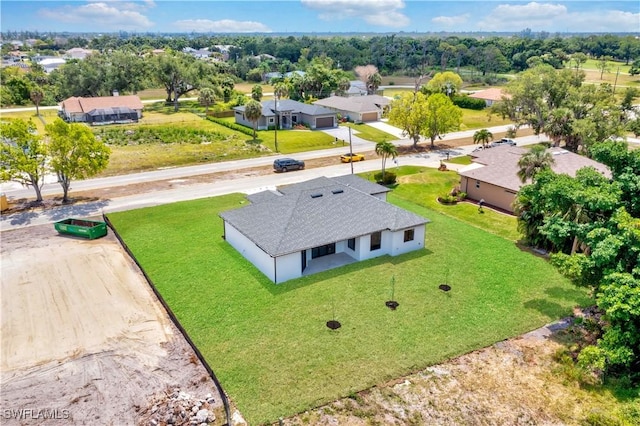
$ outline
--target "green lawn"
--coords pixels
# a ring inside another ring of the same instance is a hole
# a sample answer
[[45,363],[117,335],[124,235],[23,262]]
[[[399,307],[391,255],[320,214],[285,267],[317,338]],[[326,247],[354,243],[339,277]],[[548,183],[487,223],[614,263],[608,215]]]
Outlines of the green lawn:
[[368,125],[364,123],[354,124],[356,123],[341,123],[340,126],[352,127],[352,134],[362,139],[374,142],[390,141],[398,139],[396,137],[390,134]]
[[[108,215],[215,372],[229,396],[251,424],[273,421],[408,373],[535,328],[570,313],[573,305],[589,303],[584,291],[575,288],[544,260],[518,249],[513,242],[405,199],[421,190],[420,200],[431,199],[429,183],[401,183],[388,200],[431,219],[426,232],[426,249],[393,258],[385,256],[277,285],[273,284],[222,239],[222,225],[217,212],[238,207],[247,202],[238,194],[110,214]],[[401,306],[392,312],[383,303],[390,298],[390,280],[395,277],[395,298]],[[343,327],[334,332],[326,328],[325,321],[337,318]],[[453,289],[446,294],[437,285],[447,282]]]

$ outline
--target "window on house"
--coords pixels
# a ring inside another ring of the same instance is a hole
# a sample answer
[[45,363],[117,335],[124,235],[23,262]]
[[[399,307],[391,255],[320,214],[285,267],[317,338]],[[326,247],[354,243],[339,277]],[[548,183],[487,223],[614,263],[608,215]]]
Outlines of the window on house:
[[377,250],[381,248],[381,232],[379,231],[371,234],[370,245],[370,251],[372,251]]
[[414,229],[409,229],[404,231],[404,242],[414,241],[414,235],[415,234]]
[[269,118],[269,123],[274,123],[274,118],[270,117],[272,118]]
[[293,115],[295,116],[291,116],[293,117],[291,118],[293,123],[297,123],[297,116]]
[[355,238],[350,238],[352,239],[348,239],[347,244],[349,249],[355,251]]
[[476,185],[475,183],[476,188],[480,188],[480,181],[478,180],[476,180]]

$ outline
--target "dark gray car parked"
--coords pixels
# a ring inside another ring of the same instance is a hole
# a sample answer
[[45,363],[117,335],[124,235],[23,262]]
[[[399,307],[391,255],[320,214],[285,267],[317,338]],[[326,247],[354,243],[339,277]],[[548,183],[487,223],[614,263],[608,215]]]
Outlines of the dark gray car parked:
[[305,165],[304,161],[292,159],[293,158],[281,158],[275,160],[273,164],[274,170],[278,172],[286,172],[290,170],[299,170],[304,169]]

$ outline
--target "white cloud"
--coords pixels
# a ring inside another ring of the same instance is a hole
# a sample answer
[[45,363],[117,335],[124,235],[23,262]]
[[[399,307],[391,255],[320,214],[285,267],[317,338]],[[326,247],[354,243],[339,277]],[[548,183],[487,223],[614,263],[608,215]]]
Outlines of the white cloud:
[[432,19],[432,23],[438,24],[445,27],[458,27],[461,25],[468,24],[470,17],[469,13],[456,16],[439,16]]
[[617,10],[577,11],[570,11],[572,3],[560,4],[531,2],[526,4],[514,5],[502,4],[497,6],[484,18],[477,23],[477,29],[489,31],[518,31],[529,27],[534,31],[572,32],[582,32],[586,31],[597,32],[637,32],[640,19],[640,13],[634,13]]
[[558,23],[558,27],[565,31],[584,31],[584,29],[595,32],[628,32],[635,33],[638,31],[640,20],[640,13],[634,13],[615,10],[601,12],[585,12],[571,13],[563,27],[562,23]]
[[118,2],[91,2],[85,5],[75,6],[68,5],[54,9],[42,9],[38,11],[38,15],[43,18],[68,24],[75,24],[82,25],[83,28],[93,28],[101,30],[142,30],[151,28],[154,24],[144,15],[137,10],[133,10],[129,8],[132,3]]
[[566,6],[558,4],[532,2],[524,5],[511,5],[507,4],[499,5],[492,10],[485,18],[478,22],[478,28],[482,30],[503,31],[520,30],[526,28],[530,28],[534,30],[543,30],[553,27],[555,21],[566,21],[568,12]]
[[215,21],[204,19],[192,19],[190,20],[182,20],[174,22],[173,25],[178,31],[197,32],[225,32],[238,33],[261,32],[271,32],[271,30],[265,25],[259,22],[251,21],[243,21],[227,20],[229,19]]
[[405,8],[404,0],[301,0],[302,5],[318,11],[320,19],[331,21],[347,19],[361,19],[370,24],[378,26],[399,28],[408,26],[411,20],[400,11]]

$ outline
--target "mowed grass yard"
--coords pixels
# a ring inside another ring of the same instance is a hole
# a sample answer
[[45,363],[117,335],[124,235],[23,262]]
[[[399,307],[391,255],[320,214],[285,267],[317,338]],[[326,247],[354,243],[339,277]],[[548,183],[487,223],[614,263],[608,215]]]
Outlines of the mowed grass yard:
[[[246,205],[245,196],[238,194],[110,214],[112,221],[219,378],[226,392],[251,424],[270,422],[423,368],[538,327],[570,313],[573,306],[589,304],[585,291],[575,288],[544,260],[518,248],[510,239],[482,230],[474,220],[479,216],[459,205],[442,213],[429,207],[441,189],[449,186],[451,176],[447,173],[410,168],[400,170],[404,180],[389,196],[389,201],[432,220],[426,227],[426,249],[396,257],[385,256],[275,285],[222,239],[223,228],[218,212]],[[395,279],[395,299],[401,304],[395,312],[384,305],[391,296],[391,279]],[[343,327],[333,332],[324,323],[335,318]],[[453,288],[445,293],[437,288],[444,282]]]

